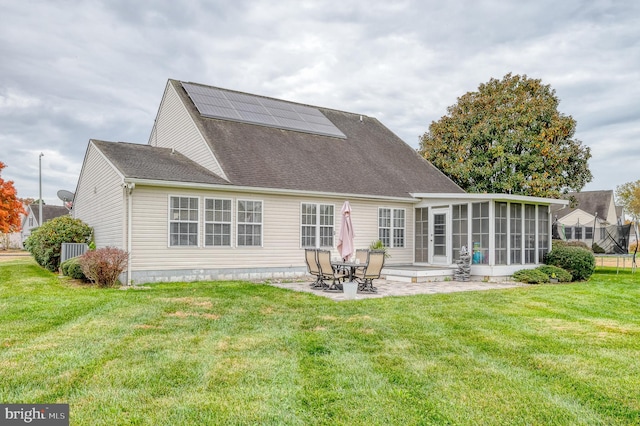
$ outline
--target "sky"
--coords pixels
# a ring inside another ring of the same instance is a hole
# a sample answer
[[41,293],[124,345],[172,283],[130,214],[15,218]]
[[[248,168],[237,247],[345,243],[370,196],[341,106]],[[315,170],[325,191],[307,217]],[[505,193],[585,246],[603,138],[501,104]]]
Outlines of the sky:
[[14,181],[19,197],[39,199],[39,173],[42,177],[42,197],[46,204],[63,205],[56,195],[59,190],[75,191],[89,139],[147,143],[168,78],[176,79],[372,116],[379,120],[411,146],[418,149],[420,136],[468,91],[476,91],[479,85],[512,73],[538,79],[553,88],[560,101],[559,111],[577,120],[575,138],[591,149],[590,169],[594,178],[582,190],[615,190],[618,185],[640,179],[640,3],[636,0],[587,1],[567,0],[461,0],[457,1],[331,0],[218,1],[190,0],[85,0],[0,0],[0,161],[6,165],[1,178]]

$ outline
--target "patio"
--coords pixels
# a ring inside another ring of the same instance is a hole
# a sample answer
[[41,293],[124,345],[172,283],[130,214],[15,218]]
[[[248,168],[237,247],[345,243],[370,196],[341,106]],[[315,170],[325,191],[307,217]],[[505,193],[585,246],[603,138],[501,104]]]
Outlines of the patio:
[[[415,282],[395,281],[384,279],[376,279],[373,284],[377,289],[376,293],[357,293],[356,300],[394,296],[405,296],[421,294],[430,294],[497,289],[502,289],[526,286],[527,284],[516,282],[489,282],[471,281],[467,282],[449,281]],[[329,298],[336,301],[342,301],[346,300],[344,292],[329,292],[318,289],[311,288],[310,285],[314,280],[310,275],[306,280],[295,282],[271,282],[270,285],[291,290],[311,293]]]

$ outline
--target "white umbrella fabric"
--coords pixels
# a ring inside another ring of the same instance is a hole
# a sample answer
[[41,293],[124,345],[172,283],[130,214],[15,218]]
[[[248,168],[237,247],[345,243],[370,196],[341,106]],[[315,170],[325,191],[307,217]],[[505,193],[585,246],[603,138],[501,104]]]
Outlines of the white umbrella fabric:
[[342,207],[342,220],[339,238],[338,239],[337,249],[342,259],[346,261],[354,254],[354,236],[355,236],[351,219],[351,207],[349,201],[345,201]]

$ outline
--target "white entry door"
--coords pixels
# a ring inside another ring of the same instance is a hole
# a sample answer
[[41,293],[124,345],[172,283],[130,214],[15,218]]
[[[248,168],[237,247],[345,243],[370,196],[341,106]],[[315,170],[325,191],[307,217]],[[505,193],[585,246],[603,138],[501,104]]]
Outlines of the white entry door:
[[430,243],[431,263],[438,265],[447,265],[451,264],[451,252],[450,248],[451,244],[451,232],[449,222],[449,208],[444,208],[440,209],[434,208],[431,210],[430,225]]

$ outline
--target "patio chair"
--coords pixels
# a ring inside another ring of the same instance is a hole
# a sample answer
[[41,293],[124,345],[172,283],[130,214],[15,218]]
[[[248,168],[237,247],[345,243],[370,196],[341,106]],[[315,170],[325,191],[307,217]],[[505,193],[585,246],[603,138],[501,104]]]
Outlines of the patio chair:
[[378,290],[373,285],[373,280],[378,279],[384,266],[385,252],[381,250],[372,250],[368,252],[367,265],[365,269],[356,269],[355,276],[360,283],[359,290],[365,292],[375,292]]
[[365,264],[368,260],[368,256],[369,250],[367,249],[356,249],[355,257],[359,262],[361,264]]
[[[318,250],[317,255],[320,277],[322,283],[322,287],[327,291],[339,291],[343,290],[336,285],[338,281],[348,275],[344,270],[336,270],[331,263],[331,252],[328,250]],[[324,280],[332,280],[332,283],[328,286]]]
[[305,249],[305,259],[310,276],[311,275],[315,277],[315,281],[311,285],[312,288],[322,288],[322,283],[321,276],[317,259],[317,249]]

